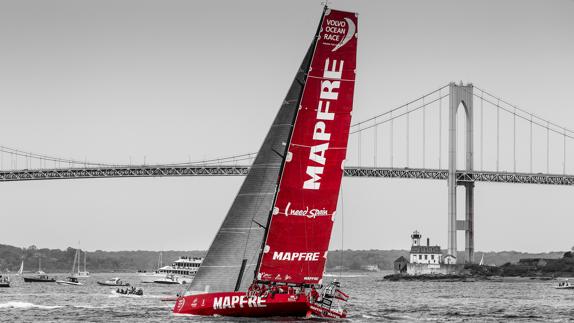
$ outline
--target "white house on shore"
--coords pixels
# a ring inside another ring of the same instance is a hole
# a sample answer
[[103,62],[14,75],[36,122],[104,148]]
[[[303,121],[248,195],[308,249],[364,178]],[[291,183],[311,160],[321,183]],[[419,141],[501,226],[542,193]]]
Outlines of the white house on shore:
[[442,253],[440,245],[431,246],[429,237],[426,241],[426,245],[421,245],[422,234],[418,231],[414,231],[412,235],[411,234],[412,243],[409,260],[406,270],[407,275],[435,275],[437,274],[442,275],[455,273],[457,269],[456,265],[452,265],[448,256],[444,257]]
[[414,231],[412,235],[411,234],[412,244],[410,254],[410,263],[415,264],[437,264],[437,265],[442,263],[442,254],[440,246],[430,246],[430,240],[428,237],[427,240],[426,247],[420,244],[422,236],[419,231]]

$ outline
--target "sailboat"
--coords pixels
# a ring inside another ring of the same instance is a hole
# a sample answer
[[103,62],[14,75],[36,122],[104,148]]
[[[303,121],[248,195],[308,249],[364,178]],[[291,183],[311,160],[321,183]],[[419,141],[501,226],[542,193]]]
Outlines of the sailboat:
[[323,276],[329,243],[336,210],[349,134],[354,91],[357,39],[357,17],[355,13],[334,10],[325,7],[315,36],[273,123],[234,201],[212,243],[205,258],[188,290],[178,298],[173,310],[175,314],[257,317],[281,316],[304,317],[343,318],[348,314],[344,308],[349,297],[341,290],[338,282],[324,283]]
[[[87,271],[86,266],[86,262],[87,252],[84,252],[84,262],[83,271],[80,271],[79,268],[78,268],[78,272],[76,276],[80,278],[85,278],[90,277],[90,273]],[[78,267],[79,267],[80,264],[78,262]],[[81,255],[81,251],[80,249],[80,253]]]
[[17,273],[18,276],[22,276],[23,274],[24,261],[22,259],[21,265]]
[[[75,253],[71,272],[70,276],[67,277],[67,280],[57,280],[56,283],[62,285],[84,285],[78,281],[78,275],[80,271],[80,249],[76,249]],[[77,272],[74,272],[76,268],[76,263],[77,265]]]

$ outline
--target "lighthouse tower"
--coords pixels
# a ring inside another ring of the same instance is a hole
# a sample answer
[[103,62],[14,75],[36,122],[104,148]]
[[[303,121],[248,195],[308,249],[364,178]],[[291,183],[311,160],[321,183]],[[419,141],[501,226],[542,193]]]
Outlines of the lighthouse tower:
[[422,237],[422,236],[418,230],[415,230],[411,236],[412,242],[412,246],[420,246],[420,241]]

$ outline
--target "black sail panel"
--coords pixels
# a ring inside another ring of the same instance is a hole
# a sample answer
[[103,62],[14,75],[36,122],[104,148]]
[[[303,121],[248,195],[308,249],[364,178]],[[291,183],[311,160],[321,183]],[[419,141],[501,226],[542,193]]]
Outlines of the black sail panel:
[[307,53],[278,113],[234,201],[212,243],[203,262],[190,286],[190,290],[215,292],[222,291],[233,291],[237,286],[241,290],[245,290],[253,280],[265,233],[274,199],[284,157],[306,79],[306,74],[308,70],[315,46],[316,37]]

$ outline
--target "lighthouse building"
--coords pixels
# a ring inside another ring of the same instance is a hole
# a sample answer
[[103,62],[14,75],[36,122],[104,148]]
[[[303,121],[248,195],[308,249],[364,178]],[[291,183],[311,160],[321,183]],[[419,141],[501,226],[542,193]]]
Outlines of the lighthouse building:
[[412,242],[410,253],[410,263],[415,264],[438,264],[442,263],[442,254],[440,246],[430,246],[430,238],[427,238],[426,245],[421,245],[421,240],[422,236],[419,231],[414,231],[411,236]]
[[452,274],[457,271],[457,267],[448,263],[448,259],[443,256],[440,245],[431,246],[429,237],[426,240],[426,245],[421,245],[422,236],[419,231],[414,231],[411,236],[412,243],[409,258],[409,262],[406,266],[406,275],[439,275]]

